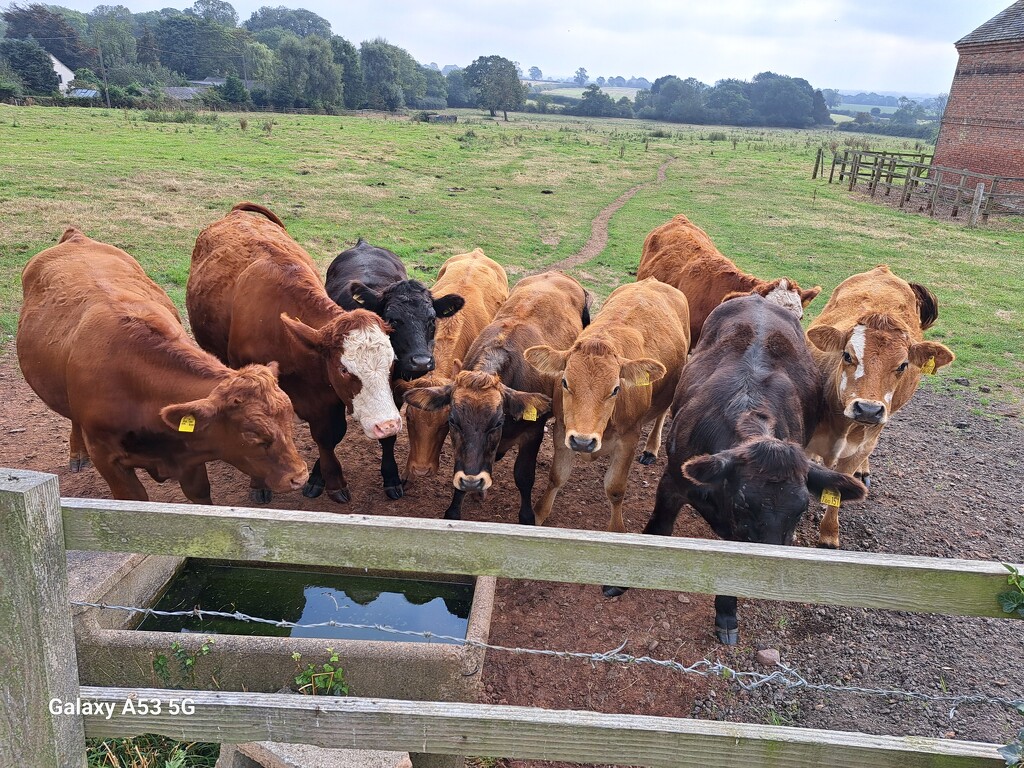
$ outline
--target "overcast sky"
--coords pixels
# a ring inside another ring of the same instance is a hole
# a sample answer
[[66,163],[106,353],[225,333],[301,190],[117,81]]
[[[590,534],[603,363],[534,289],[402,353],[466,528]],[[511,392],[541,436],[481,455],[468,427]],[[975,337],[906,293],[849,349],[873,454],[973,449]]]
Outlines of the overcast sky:
[[[693,76],[709,84],[726,77],[747,79],[764,70],[806,79],[816,87],[900,92],[908,95],[941,93],[949,90],[958,57],[953,43],[1010,5],[1012,0],[661,0],[523,0],[514,3],[507,0],[283,0],[288,7],[303,7],[329,19],[335,32],[356,44],[379,36],[407,50],[421,63],[466,65],[478,56],[496,54],[519,62],[525,71],[536,65],[547,76],[570,75],[582,65],[590,76],[643,76],[652,81],[661,75]],[[134,12],[192,5],[188,0],[130,0],[124,3]],[[260,5],[279,5],[280,0],[233,2],[243,22]],[[88,0],[57,2],[85,12],[99,4]]]

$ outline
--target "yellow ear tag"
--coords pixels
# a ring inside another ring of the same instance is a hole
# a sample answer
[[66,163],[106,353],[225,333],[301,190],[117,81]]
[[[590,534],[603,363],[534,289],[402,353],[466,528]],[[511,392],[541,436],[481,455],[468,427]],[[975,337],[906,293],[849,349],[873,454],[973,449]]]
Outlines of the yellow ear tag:
[[523,420],[530,421],[537,421],[538,415],[537,409],[533,406],[529,406],[524,409],[522,417]]
[[650,386],[651,382],[650,373],[645,370],[638,378],[635,383],[636,386]]
[[841,504],[841,495],[836,490],[827,488],[822,491],[820,499],[821,503],[831,507],[839,508]]
[[190,433],[195,431],[196,420],[194,416],[189,415],[182,418],[179,424],[178,431],[181,432],[186,432]]
[[357,303],[361,305],[365,304],[364,303],[364,299],[361,296],[357,294],[353,294],[352,299]]
[[922,373],[930,375],[934,375],[936,372],[936,363],[935,358],[933,355],[921,368]]

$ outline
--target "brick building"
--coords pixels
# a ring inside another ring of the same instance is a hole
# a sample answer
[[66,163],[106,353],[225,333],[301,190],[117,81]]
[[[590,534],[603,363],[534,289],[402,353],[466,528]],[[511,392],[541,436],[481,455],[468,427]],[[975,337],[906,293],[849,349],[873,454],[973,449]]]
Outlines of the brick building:
[[1018,1],[955,43],[959,58],[937,141],[934,159],[935,165],[1006,177],[1024,177],[1024,0]]

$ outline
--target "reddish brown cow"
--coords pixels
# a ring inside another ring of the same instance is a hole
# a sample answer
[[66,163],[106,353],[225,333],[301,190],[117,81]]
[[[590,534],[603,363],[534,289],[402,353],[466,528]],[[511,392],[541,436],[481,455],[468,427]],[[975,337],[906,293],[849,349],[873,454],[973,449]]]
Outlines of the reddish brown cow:
[[[825,411],[807,447],[809,453],[820,457],[823,463],[843,473],[853,473],[870,485],[869,459],[890,416],[909,401],[918,386],[922,372],[931,373],[953,362],[954,354],[942,344],[923,340],[923,332],[938,318],[938,301],[926,287],[900,279],[884,264],[872,270],[850,277],[838,286],[821,313],[806,331],[812,352],[825,382]],[[820,527],[820,546],[835,548],[839,545],[838,506],[828,506]]]
[[18,359],[27,382],[50,408],[71,420],[70,469],[77,472],[91,459],[117,499],[147,500],[147,493],[134,471],[142,467],[156,480],[177,479],[188,499],[198,503],[212,504],[205,462],[220,459],[279,491],[296,490],[308,474],[293,442],[293,411],[288,398],[277,384],[277,365],[250,365],[236,372],[197,347],[185,332],[173,304],[130,255],[115,247],[90,239],[76,229],[67,229],[57,245],[31,258],[22,274],[24,298],[17,335]]
[[540,372],[525,361],[523,353],[529,347],[545,344],[562,349],[569,347],[589,321],[588,296],[577,281],[559,272],[549,272],[524,278],[513,289],[495,317],[470,347],[463,367],[449,385],[409,390],[404,397],[409,405],[426,410],[439,410],[450,405],[449,421],[455,457],[454,495],[444,517],[459,520],[464,493],[485,491],[491,486],[493,462],[514,446],[520,447],[513,470],[520,495],[519,523],[533,525],[535,521],[531,498],[536,472],[536,459],[544,434],[544,425],[551,412],[551,396],[559,378]]
[[[395,354],[387,336],[388,328],[378,316],[366,310],[344,311],[329,298],[312,259],[287,233],[278,218],[261,206],[242,202],[225,217],[200,232],[193,254],[185,301],[191,324],[199,344],[232,366],[275,360],[280,364],[280,384],[291,398],[298,416],[307,421],[318,448],[324,484],[308,482],[304,494],[315,498],[326,488],[330,498],[338,503],[349,501],[349,493],[334,449],[346,433],[346,407],[350,408],[367,436],[376,440],[399,433],[402,423],[390,389],[390,373]],[[254,499],[268,502],[271,494],[254,485]]]
[[554,388],[554,456],[549,475],[549,484],[536,512],[537,523],[541,525],[550,513],[556,497],[570,476],[574,451],[590,460],[602,456],[611,456],[603,484],[612,510],[607,530],[623,532],[622,505],[631,462],[644,424],[656,422],[649,435],[641,463],[653,464],[661,443],[662,430],[689,348],[689,319],[686,298],[680,291],[651,277],[642,281],[621,286],[610,295],[603,308],[570,348],[561,352],[544,345],[526,349],[525,358],[543,373],[560,377],[562,386]]
[[[451,383],[456,369],[472,344],[493,318],[509,292],[506,273],[498,263],[485,256],[482,250],[478,248],[471,252],[453,256],[444,262],[430,293],[437,299],[449,295],[463,296],[465,303],[460,313],[437,319],[434,354],[436,366],[434,371],[411,382],[396,381],[396,391],[402,393],[413,388],[444,386]],[[409,452],[405,470],[405,480],[436,475],[438,470],[440,453],[449,431],[448,423],[449,407],[444,407],[436,411],[408,408],[406,414],[409,442]]]
[[735,293],[756,293],[793,312],[799,320],[803,317],[803,310],[821,291],[820,285],[803,291],[795,281],[786,277],[765,281],[739,270],[733,262],[719,251],[705,232],[688,220],[686,216],[679,214],[668,222],[653,230],[645,240],[637,274],[638,281],[651,276],[678,289],[687,297],[690,314],[691,346],[696,346],[704,323],[711,311],[729,295]]

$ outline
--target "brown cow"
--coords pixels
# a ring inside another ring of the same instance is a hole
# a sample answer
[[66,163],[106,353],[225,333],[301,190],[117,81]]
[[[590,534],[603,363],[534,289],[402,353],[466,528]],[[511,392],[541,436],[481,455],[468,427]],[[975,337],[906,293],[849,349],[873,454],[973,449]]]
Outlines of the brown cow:
[[729,295],[735,293],[756,293],[793,312],[799,320],[803,317],[803,310],[821,291],[820,285],[803,291],[794,280],[787,278],[765,281],[739,270],[733,262],[719,251],[705,232],[688,220],[686,216],[680,214],[653,230],[645,240],[637,274],[637,280],[654,277],[679,289],[687,298],[690,314],[691,345],[696,346],[704,323],[711,311]]
[[[350,499],[341,466],[333,450],[346,433],[346,406],[351,409],[367,437],[378,439],[399,433],[402,423],[389,385],[394,352],[387,335],[388,328],[378,316],[366,310],[344,311],[328,297],[313,260],[287,233],[279,219],[264,207],[243,201],[224,218],[206,227],[197,238],[185,299],[192,328],[200,345],[232,366],[275,360],[280,364],[280,385],[290,396],[299,417],[307,421],[318,448],[323,482],[307,483],[303,494],[315,498],[326,488],[330,499],[340,503]],[[269,502],[270,493],[254,484],[253,499]]]
[[92,240],[74,228],[66,230],[58,245],[43,251],[30,260],[21,275],[24,295],[17,336],[17,354],[27,382],[50,408],[71,420],[70,469],[77,472],[91,459],[117,499],[148,500],[147,493],[134,471],[142,467],[158,482],[175,478],[185,494],[192,502],[212,504],[205,462],[220,459],[279,491],[296,490],[306,480],[307,470],[293,443],[293,409],[277,382],[277,365],[251,365],[235,372],[199,348],[186,334],[174,305],[130,255],[110,245]]
[[[477,248],[471,252],[453,256],[444,262],[430,293],[437,299],[449,295],[460,295],[466,300],[462,310],[454,315],[437,319],[434,354],[436,364],[435,370],[410,382],[396,381],[396,391],[403,393],[411,388],[442,386],[451,383],[458,365],[481,332],[493,319],[498,309],[508,296],[508,280],[503,268]],[[434,475],[438,472],[440,452],[449,431],[448,423],[449,409],[445,407],[435,411],[427,411],[417,408],[407,408],[406,417],[409,440],[409,451],[405,471],[405,481]]]
[[[843,473],[853,473],[870,486],[869,459],[890,416],[909,401],[918,386],[922,372],[931,373],[953,362],[954,354],[942,344],[923,340],[923,332],[938,318],[938,301],[926,287],[900,279],[884,264],[872,270],[850,277],[838,286],[821,313],[806,331],[812,352],[825,382],[825,411],[807,447],[808,453],[821,457],[822,463]],[[832,548],[839,547],[838,506],[828,506],[820,527],[819,545]]]
[[520,494],[519,523],[531,525],[535,523],[531,497],[536,471],[536,459],[544,434],[544,425],[551,412],[551,399],[558,377],[542,373],[526,362],[523,353],[527,348],[544,344],[563,349],[569,347],[589,321],[588,294],[577,281],[559,272],[548,272],[521,279],[495,316],[469,349],[463,366],[449,385],[409,390],[404,397],[410,406],[435,411],[450,405],[449,422],[454,452],[453,498],[444,515],[446,519],[459,519],[465,492],[484,492],[491,486],[493,462],[514,446],[520,447],[513,471]]
[[653,464],[661,443],[662,430],[689,348],[689,315],[685,296],[678,290],[652,278],[618,287],[610,296],[602,309],[569,349],[561,352],[544,345],[527,349],[524,357],[542,372],[561,377],[561,385],[554,390],[554,456],[549,475],[549,483],[535,515],[539,525],[548,517],[557,495],[571,474],[573,451],[589,459],[610,455],[604,483],[611,510],[608,531],[625,532],[621,509],[630,466],[644,424],[655,422],[640,463]]

